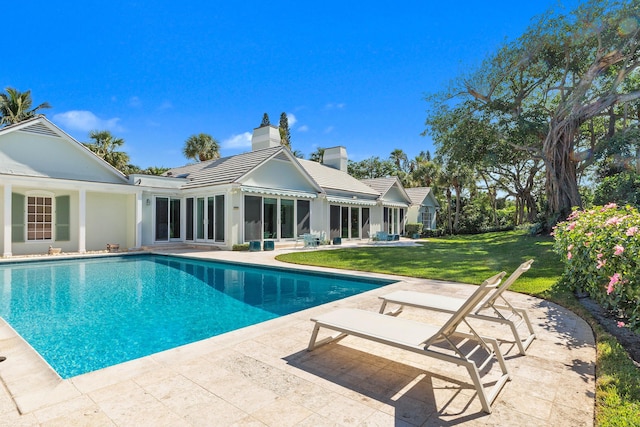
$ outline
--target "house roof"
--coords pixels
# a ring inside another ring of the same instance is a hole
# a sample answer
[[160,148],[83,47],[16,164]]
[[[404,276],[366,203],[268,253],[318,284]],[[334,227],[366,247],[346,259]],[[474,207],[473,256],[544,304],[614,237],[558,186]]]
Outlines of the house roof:
[[410,198],[403,187],[398,178],[394,176],[395,177],[390,177],[366,179],[360,181],[374,189],[380,193],[382,199],[395,185],[400,190],[408,202]]
[[329,167],[317,162],[296,158],[287,154],[283,146],[277,146],[248,152],[215,160],[207,161],[171,169],[163,175],[179,178],[186,178],[191,181],[182,188],[189,188],[212,185],[226,184],[239,182],[241,178],[271,158],[278,158],[291,161],[301,168],[301,171],[309,176],[317,186],[326,191],[354,193],[377,198],[381,194],[371,187],[354,178],[345,172]]
[[[68,142],[69,146],[80,152],[83,157],[89,159],[90,162],[99,164],[99,167],[118,180],[124,183],[128,180],[125,175],[119,170],[94,153],[83,144],[72,137],[54,124],[41,114],[26,120],[0,128],[0,136],[8,134],[13,132],[17,132],[62,139]],[[76,163],[75,167],[66,168],[65,174],[70,178],[78,178],[75,174],[78,168]],[[10,173],[16,175],[21,174],[16,171]],[[46,176],[40,173],[34,176]],[[30,172],[24,175],[33,175]],[[49,176],[47,177],[56,178],[55,176]]]
[[249,152],[222,158],[215,160],[207,161],[172,169],[164,173],[165,176],[171,176],[190,179],[190,182],[184,185],[183,188],[188,188],[212,185],[226,184],[236,182],[248,173],[269,159],[275,157],[283,151],[283,146],[278,146]]
[[370,196],[379,197],[380,193],[371,187],[358,180],[347,173],[314,161],[300,159],[296,159],[307,172],[323,189],[336,190],[342,192],[357,193]]
[[360,181],[371,187],[383,195],[388,192],[391,188],[397,181],[397,177],[387,177],[383,178],[364,179]]
[[[422,205],[425,199],[430,194],[435,201],[435,199],[431,191],[431,187],[417,187],[411,188],[404,189],[409,196],[413,205]],[[437,206],[437,199],[436,204]]]

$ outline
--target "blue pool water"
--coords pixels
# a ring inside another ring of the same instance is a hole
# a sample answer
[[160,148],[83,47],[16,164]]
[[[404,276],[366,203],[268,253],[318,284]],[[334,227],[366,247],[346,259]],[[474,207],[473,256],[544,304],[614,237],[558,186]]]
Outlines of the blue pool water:
[[0,314],[63,378],[67,378],[203,339],[373,289],[392,282],[377,280],[362,280],[348,276],[294,273],[279,269],[262,268],[158,255],[131,255],[129,256],[0,264]]

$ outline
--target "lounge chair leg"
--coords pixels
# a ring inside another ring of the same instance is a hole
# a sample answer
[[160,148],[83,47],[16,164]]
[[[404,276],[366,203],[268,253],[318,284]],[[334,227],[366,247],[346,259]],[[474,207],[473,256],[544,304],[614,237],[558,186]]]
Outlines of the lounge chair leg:
[[316,323],[311,336],[307,351],[312,351],[316,348],[334,341],[342,339],[349,334],[343,333],[337,333],[321,340],[317,341],[317,337],[320,327],[317,323]]

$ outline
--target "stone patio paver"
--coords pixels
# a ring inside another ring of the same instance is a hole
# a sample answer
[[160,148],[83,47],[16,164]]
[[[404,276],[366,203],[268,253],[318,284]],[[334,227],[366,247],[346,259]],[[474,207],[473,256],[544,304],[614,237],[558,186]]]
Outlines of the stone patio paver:
[[[59,379],[39,356],[0,319],[0,353],[8,357],[0,366],[0,426],[130,426],[210,426],[214,425],[261,426],[434,426],[451,425],[480,426],[527,425],[593,426],[595,386],[595,348],[593,334],[586,322],[562,307],[527,295],[511,293],[507,297],[517,305],[527,308],[537,335],[526,356],[520,356],[513,343],[505,342],[501,344],[512,377],[493,404],[491,414],[484,414],[465,369],[351,336],[308,353],[306,348],[313,327],[309,317],[341,307],[354,307],[377,311],[379,304],[378,296],[393,290],[406,289],[466,296],[474,290],[474,286],[398,277],[398,282],[379,289],[167,351],[66,380]],[[178,252],[190,256],[283,267],[289,269],[299,268],[275,261],[273,256],[283,251],[249,253],[183,250]],[[487,335],[508,338],[510,334],[498,325],[480,322],[474,325]],[[439,315],[408,308],[400,315],[418,319]],[[364,276],[385,277],[389,276],[352,272]],[[311,268],[320,271],[338,271],[324,268]]]

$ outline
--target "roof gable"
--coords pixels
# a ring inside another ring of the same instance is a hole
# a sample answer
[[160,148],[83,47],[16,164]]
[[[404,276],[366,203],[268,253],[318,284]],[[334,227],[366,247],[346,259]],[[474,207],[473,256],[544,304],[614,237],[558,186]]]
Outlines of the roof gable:
[[345,172],[323,165],[318,162],[302,159],[298,159],[299,163],[323,190],[328,193],[353,193],[365,195],[373,197],[377,197],[381,194],[374,189],[368,186]]
[[381,195],[380,199],[386,199],[398,201],[403,201],[409,203],[412,201],[397,177],[385,177],[383,178],[366,179],[361,181],[367,185],[378,191]]
[[437,200],[433,194],[430,187],[416,187],[412,188],[407,188],[406,191],[411,199],[411,205],[424,205],[426,200],[431,201],[430,205],[439,206]]
[[[299,163],[295,157],[283,146],[277,146],[245,153],[172,169],[166,172],[164,176],[173,176],[190,180],[183,188],[188,188],[236,183],[257,186],[274,186],[278,188],[284,188],[318,192],[323,191],[320,187]],[[273,162],[280,162],[281,170],[270,164]],[[297,178],[294,182],[292,178]]]
[[0,173],[9,175],[41,177],[111,183],[126,183],[127,179],[122,173],[97,156],[82,144],[67,134],[43,116],[37,117],[0,129]]

